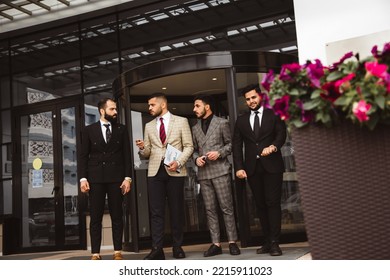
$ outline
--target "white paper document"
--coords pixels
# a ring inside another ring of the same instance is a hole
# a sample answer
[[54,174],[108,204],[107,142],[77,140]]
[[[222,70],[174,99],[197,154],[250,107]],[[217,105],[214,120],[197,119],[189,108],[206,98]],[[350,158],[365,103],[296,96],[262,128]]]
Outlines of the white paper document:
[[[167,146],[164,161],[164,165],[169,166],[170,163],[178,159],[180,156],[182,152],[173,146],[169,144],[167,144]],[[180,168],[178,168],[176,172],[180,173]]]

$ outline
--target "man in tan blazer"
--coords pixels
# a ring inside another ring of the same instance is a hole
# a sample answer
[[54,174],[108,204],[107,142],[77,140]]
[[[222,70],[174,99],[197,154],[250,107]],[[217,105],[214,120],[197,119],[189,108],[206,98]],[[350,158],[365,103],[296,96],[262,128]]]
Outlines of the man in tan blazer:
[[[162,93],[155,93],[148,98],[149,113],[156,118],[146,124],[144,134],[144,140],[136,140],[140,156],[149,159],[148,174],[148,195],[151,221],[152,243],[152,251],[144,258],[148,260],[160,260],[165,259],[163,248],[165,208],[165,201],[167,197],[170,212],[171,228],[173,242],[173,258],[185,258],[185,254],[181,246],[183,239],[184,211],[184,180],[187,175],[185,164],[193,152],[193,145],[191,131],[187,119],[182,117],[171,114],[168,110],[168,104],[166,96]],[[171,162],[166,166],[163,162],[166,151],[167,144],[171,145],[182,152],[179,157]]]

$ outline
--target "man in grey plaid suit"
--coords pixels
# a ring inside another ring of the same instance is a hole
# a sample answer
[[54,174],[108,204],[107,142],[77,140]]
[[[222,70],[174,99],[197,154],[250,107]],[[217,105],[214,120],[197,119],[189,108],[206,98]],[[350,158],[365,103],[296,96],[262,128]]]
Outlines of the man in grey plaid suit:
[[204,257],[208,257],[222,254],[222,250],[220,242],[220,233],[217,209],[218,203],[223,214],[229,245],[229,251],[231,255],[240,255],[240,250],[236,243],[237,237],[237,233],[234,215],[233,203],[231,185],[231,165],[226,157],[231,154],[232,147],[230,130],[227,120],[214,115],[212,109],[212,97],[207,95],[195,97],[193,110],[199,120],[192,128],[194,151],[193,157],[198,169],[197,177],[200,184],[201,191],[205,205],[208,223],[213,244],[204,253]]

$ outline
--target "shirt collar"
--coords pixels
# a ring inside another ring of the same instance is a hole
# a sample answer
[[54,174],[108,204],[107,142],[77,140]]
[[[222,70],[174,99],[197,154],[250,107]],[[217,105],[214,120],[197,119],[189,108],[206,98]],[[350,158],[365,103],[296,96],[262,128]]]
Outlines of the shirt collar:
[[[263,112],[264,108],[262,105],[257,111],[258,113],[259,111],[260,116]],[[257,112],[252,110],[251,110],[251,115],[255,115],[255,112]]]
[[166,123],[168,121],[169,122],[171,115],[171,114],[168,110],[168,112],[161,116],[159,116],[155,119],[158,121],[160,121],[160,118],[163,118]]
[[109,122],[105,122],[101,120],[100,119],[101,126],[103,126],[107,124],[110,124],[111,127],[111,123]]

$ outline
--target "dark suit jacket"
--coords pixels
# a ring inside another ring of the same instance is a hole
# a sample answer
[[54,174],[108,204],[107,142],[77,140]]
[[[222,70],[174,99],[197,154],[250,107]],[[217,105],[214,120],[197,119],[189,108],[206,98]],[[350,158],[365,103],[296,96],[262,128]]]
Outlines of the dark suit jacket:
[[[284,164],[281,153],[281,148],[284,144],[286,139],[286,128],[285,124],[272,110],[264,108],[260,131],[260,135],[258,139],[256,139],[249,120],[250,112],[245,113],[237,118],[233,138],[233,156],[234,166],[236,171],[244,169],[249,177],[254,174],[256,165],[256,155],[260,155],[262,150],[272,144],[278,148],[277,152],[260,158],[263,168],[270,173],[277,173],[284,172]],[[242,150],[243,148],[243,143],[245,146],[245,162]]]
[[112,125],[112,134],[110,142],[106,143],[103,137],[100,121],[85,127],[83,131],[81,155],[80,172],[79,174],[80,178],[86,178],[91,183],[107,183],[122,182],[125,177],[131,177],[130,154],[130,146],[128,132],[125,126],[121,124],[116,124]]

